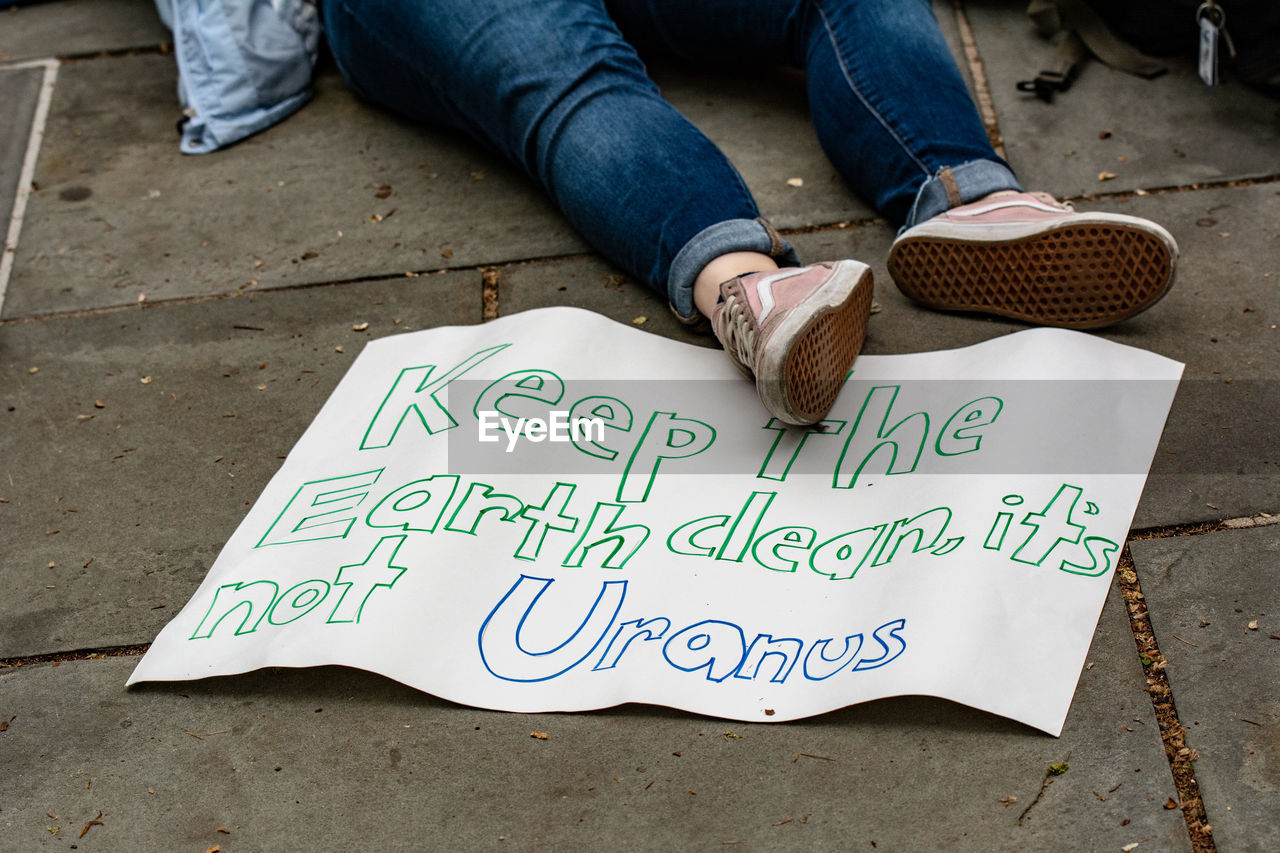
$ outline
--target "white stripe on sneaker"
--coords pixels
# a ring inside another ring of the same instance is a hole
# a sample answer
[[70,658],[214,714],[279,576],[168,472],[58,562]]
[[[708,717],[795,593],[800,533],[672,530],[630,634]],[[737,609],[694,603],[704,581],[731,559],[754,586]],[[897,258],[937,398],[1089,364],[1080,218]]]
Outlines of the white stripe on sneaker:
[[756,322],[763,324],[765,319],[775,306],[776,302],[772,290],[773,283],[807,272],[808,267],[800,267],[781,271],[775,274],[760,278],[756,284],[757,294],[761,304],[761,312]]
[[980,208],[962,211],[951,210],[948,215],[952,217],[966,217],[979,216],[999,210],[1017,207],[1033,209],[1049,213],[1061,214],[1070,212],[1062,208],[1051,206],[1037,202],[1030,202],[1019,200],[1013,200],[1002,202],[993,202]]

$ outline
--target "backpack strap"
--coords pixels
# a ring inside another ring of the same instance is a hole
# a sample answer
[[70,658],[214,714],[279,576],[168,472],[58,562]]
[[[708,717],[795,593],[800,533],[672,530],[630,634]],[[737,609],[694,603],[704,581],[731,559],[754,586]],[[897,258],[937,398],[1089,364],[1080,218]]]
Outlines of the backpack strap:
[[1031,0],[1027,12],[1042,36],[1049,38],[1054,45],[1054,66],[1039,72],[1034,79],[1017,83],[1018,90],[1035,93],[1041,100],[1051,101],[1054,93],[1069,89],[1081,63],[1091,54],[1109,66],[1128,73],[1150,79],[1165,73],[1168,69],[1163,63],[1142,53],[1113,34],[1096,12],[1081,0]]

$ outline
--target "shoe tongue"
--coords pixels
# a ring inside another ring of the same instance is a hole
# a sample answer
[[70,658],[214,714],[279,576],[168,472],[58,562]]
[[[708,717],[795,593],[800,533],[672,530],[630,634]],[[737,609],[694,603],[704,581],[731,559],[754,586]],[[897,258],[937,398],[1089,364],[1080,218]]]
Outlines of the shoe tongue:
[[1056,207],[1062,208],[1063,206],[1058,200],[1049,193],[1036,191],[1027,194],[1040,202]]

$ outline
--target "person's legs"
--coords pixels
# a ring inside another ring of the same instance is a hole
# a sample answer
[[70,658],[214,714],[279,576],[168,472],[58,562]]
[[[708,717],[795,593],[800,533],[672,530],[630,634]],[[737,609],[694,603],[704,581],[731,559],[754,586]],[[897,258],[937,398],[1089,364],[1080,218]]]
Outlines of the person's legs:
[[333,53],[349,84],[363,96],[417,119],[458,128],[520,165],[551,197],[568,219],[605,257],[667,296],[677,314],[691,322],[704,312],[733,361],[754,377],[762,400],[774,415],[790,423],[815,423],[829,410],[861,345],[871,302],[871,280],[866,266],[849,262],[752,280],[749,294],[743,290],[744,275],[798,262],[792,249],[759,215],[749,190],[721,152],[661,97],[631,45],[625,41],[600,0],[444,0],[426,5],[399,0],[325,0],[326,27]]
[[609,7],[627,37],[697,64],[784,65],[804,69],[814,127],[824,151],[854,190],[895,223],[915,224],[958,204],[970,202],[997,191],[1022,189],[1012,171],[993,150],[927,0],[705,0],[696,4],[673,0],[608,0]]
[[1177,255],[1177,244],[1164,228],[1136,217],[1076,212],[1040,194],[1025,194],[1008,165],[995,153],[926,0],[705,0],[694,5],[672,0],[608,0],[626,34],[694,62],[787,64],[805,69],[814,126],[826,153],[854,190],[903,227],[890,255],[889,270],[903,293],[927,306],[951,310],[986,311],[1039,323],[1087,328],[1116,322],[1154,305],[1170,286]]
[[666,296],[683,318],[696,318],[692,284],[709,262],[732,253],[752,253],[758,262],[797,263],[792,248],[764,223],[744,182],[719,149],[663,99],[631,45],[624,40],[600,0],[454,0],[424,4],[398,0],[324,0],[325,25],[332,50],[347,81],[360,95],[411,117],[461,130],[519,165],[550,196],[578,231],[609,260]]

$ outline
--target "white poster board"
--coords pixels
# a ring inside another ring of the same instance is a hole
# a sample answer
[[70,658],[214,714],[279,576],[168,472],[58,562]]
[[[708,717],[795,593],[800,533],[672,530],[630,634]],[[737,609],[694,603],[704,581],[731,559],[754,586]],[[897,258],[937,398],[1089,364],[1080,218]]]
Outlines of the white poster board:
[[439,328],[370,342],[220,554],[193,598],[160,634],[129,681],[193,679],[266,667],[338,664],[370,670],[455,702],[508,711],[586,710],[639,701],[752,722],[789,720],[889,695],[942,696],[1059,734],[1182,370],[1178,362],[1081,333],[1032,329],[952,352],[860,357],[836,405],[818,430],[784,428],[771,418],[721,352],[670,341],[577,309],[548,307],[477,326]]

